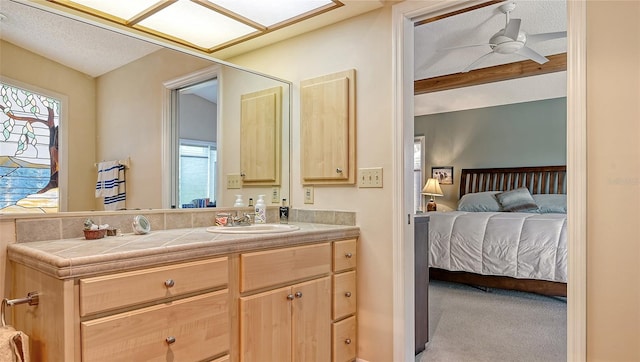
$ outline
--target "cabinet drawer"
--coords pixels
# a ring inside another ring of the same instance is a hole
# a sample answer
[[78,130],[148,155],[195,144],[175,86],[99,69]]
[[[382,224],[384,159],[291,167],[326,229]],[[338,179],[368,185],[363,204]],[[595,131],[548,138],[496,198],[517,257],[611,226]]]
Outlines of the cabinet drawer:
[[[230,342],[228,304],[228,290],[208,293],[163,304],[101,318],[81,323],[82,361],[166,361],[168,356],[172,356],[174,361],[199,361],[228,351]],[[170,338],[175,339],[171,343]]]
[[241,272],[240,283],[240,291],[242,292],[276,285],[325,274],[331,272],[331,247],[330,243],[319,244],[244,254],[240,254],[240,268]]
[[103,276],[99,277],[81,279],[79,283],[80,305],[80,315],[84,316],[100,312],[152,301],[158,299],[171,297],[210,288],[225,286],[228,282],[228,274],[227,257],[209,260],[199,261]]
[[337,274],[333,276],[333,320],[347,316],[356,312],[356,271],[344,272],[346,273]]
[[356,239],[351,239],[342,241],[334,242],[333,249],[333,271],[336,272],[349,269],[352,269],[356,267],[357,256],[356,249]]
[[333,361],[336,362],[353,361],[356,356],[356,320],[355,315],[339,322],[333,323],[333,346],[332,350],[333,354]]

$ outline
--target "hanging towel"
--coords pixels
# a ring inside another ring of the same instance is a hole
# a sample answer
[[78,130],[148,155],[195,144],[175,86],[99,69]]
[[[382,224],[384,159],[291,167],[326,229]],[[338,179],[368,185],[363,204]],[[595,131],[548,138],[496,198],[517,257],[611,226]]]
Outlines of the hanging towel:
[[126,209],[125,165],[118,161],[106,161],[98,164],[98,177],[96,185],[96,197],[104,197],[104,202],[103,200],[105,210],[115,210]]
[[0,326],[0,361],[15,362],[30,362],[29,345],[29,337],[24,333],[20,331],[16,331],[12,326]]

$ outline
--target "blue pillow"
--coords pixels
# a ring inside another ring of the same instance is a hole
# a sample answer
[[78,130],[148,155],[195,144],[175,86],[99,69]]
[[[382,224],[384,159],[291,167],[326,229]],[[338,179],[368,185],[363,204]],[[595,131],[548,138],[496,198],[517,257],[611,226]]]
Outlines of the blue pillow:
[[538,213],[567,213],[567,205],[566,194],[534,194],[532,196],[535,202],[538,206]]
[[517,212],[533,211],[538,209],[538,206],[534,200],[528,189],[523,187],[508,191],[499,193],[498,192],[495,196],[502,207],[504,211]]
[[463,195],[458,204],[458,211],[477,212],[496,212],[503,211],[501,206],[495,196],[500,191],[489,191],[485,192],[471,193]]

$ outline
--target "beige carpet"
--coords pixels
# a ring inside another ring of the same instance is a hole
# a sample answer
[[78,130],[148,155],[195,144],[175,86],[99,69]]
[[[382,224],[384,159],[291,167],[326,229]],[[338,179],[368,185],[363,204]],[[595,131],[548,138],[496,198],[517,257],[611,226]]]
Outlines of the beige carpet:
[[485,291],[475,288],[458,284],[432,281],[429,288],[429,341],[425,351],[416,357],[416,362],[462,362],[539,361],[543,362],[566,361],[566,299],[541,296],[533,294],[492,289]]

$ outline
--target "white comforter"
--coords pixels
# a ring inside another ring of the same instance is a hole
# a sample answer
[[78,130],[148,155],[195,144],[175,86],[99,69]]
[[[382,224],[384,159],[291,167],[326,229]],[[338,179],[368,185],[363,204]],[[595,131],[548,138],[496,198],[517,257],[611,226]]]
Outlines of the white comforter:
[[500,212],[470,212],[455,211],[451,212],[430,212],[429,231],[430,248],[429,255],[429,266],[454,271],[464,271],[487,275],[498,275],[519,278],[567,282],[567,247],[566,214],[543,214]]

